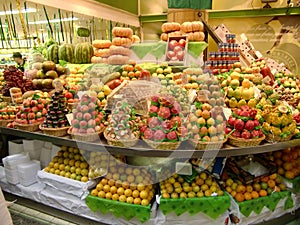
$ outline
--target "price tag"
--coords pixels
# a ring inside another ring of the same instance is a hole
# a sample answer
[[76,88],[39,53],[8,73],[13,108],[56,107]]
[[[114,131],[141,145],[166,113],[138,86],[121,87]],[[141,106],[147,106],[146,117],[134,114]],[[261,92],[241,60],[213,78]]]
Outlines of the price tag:
[[253,87],[254,91],[254,96],[257,100],[258,99],[261,97],[261,93],[259,89],[255,86]]
[[177,174],[182,175],[192,175],[192,165],[189,163],[180,162],[176,162],[175,166],[176,172]]
[[223,108],[223,112],[226,119],[227,121],[229,118],[232,114],[232,110],[229,108]]
[[72,123],[73,117],[73,113],[68,113],[70,114],[66,114],[66,117],[70,125],[72,124],[71,121]]
[[188,93],[189,102],[192,103],[193,103],[197,96],[197,91],[193,89],[190,89]]

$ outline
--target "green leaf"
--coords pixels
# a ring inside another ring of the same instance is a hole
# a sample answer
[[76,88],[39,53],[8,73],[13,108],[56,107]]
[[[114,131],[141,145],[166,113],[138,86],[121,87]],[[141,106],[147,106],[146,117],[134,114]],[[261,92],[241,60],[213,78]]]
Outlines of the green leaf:
[[202,103],[200,102],[195,102],[195,105],[196,109],[202,109]]
[[257,104],[256,107],[257,109],[261,109],[262,111],[263,107],[263,106],[259,104]]
[[267,131],[263,128],[262,130],[265,135],[269,135],[270,133],[271,132]]
[[255,129],[256,130],[262,129],[262,126],[256,126]]
[[59,65],[66,67],[64,66],[66,66],[68,62],[64,60],[59,60]]

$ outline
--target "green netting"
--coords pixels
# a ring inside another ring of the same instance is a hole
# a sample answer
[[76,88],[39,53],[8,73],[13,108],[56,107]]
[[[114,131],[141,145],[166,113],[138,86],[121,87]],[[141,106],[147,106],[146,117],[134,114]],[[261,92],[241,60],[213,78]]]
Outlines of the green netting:
[[130,220],[134,218],[137,218],[141,223],[148,221],[150,218],[150,205],[148,206],[144,206],[131,204],[122,202],[104,199],[90,195],[88,195],[86,199],[86,203],[89,208],[94,212],[99,211],[103,214],[108,214],[106,213],[110,212],[117,218],[122,217],[126,219],[126,220]]
[[213,219],[217,219],[217,218],[228,210],[230,206],[230,198],[227,194],[223,196],[210,197],[190,198],[167,199],[165,199],[161,198],[159,207],[163,213],[165,215],[170,213],[173,212],[178,216],[179,216],[188,211],[190,215],[195,215],[201,212],[207,215]]
[[285,191],[283,192],[275,192],[269,196],[263,197],[258,198],[238,203],[240,211],[243,215],[247,217],[253,212],[257,213],[255,214],[260,214],[263,208],[266,207],[271,211],[275,210],[280,200],[286,198],[285,203],[284,209],[288,209],[293,207],[294,203],[291,196],[291,192],[289,191]]
[[212,0],[168,0],[168,8],[183,8],[200,9],[211,9],[212,7]]
[[[167,42],[160,41],[159,42],[153,43],[146,43],[136,44],[131,47],[131,50],[136,54],[139,59],[143,59],[148,53],[159,59],[165,55],[166,47]],[[197,58],[200,56],[203,51],[207,48],[208,44],[205,42],[189,42],[188,45],[188,52],[192,57]]]

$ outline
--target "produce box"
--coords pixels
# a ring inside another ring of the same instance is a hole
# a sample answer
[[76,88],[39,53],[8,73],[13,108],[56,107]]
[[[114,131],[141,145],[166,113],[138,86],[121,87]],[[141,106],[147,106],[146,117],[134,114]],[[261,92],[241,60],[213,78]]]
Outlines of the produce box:
[[97,197],[90,195],[89,194],[86,198],[86,203],[89,208],[94,212],[99,211],[103,214],[110,212],[116,217],[119,218],[119,217],[123,217],[128,220],[130,220],[133,218],[137,218],[141,223],[148,221],[150,218],[151,204],[147,206],[125,203],[126,202],[115,201]]
[[167,47],[166,45],[165,61],[167,61],[169,65],[186,65],[187,58],[188,40],[187,36],[173,36],[168,38]]
[[42,170],[40,172],[39,170],[37,175],[39,181],[60,191],[68,193],[78,197],[84,198],[88,193],[88,189],[93,187],[97,184],[96,183],[95,181],[91,180],[87,182],[83,182],[64,177],[50,173],[49,173]]
[[230,198],[228,194],[223,195],[225,196],[213,196],[209,197],[191,198],[166,199],[162,198],[160,199],[160,203],[159,207],[162,212],[166,215],[172,212],[179,216],[186,212],[193,216],[200,212],[204,213],[213,219],[217,219],[217,218],[228,210],[230,206]]
[[266,207],[271,211],[274,211],[276,208],[280,200],[284,200],[285,201],[284,205],[284,209],[286,210],[291,208],[295,205],[294,204],[290,191],[286,191],[282,192],[275,192],[268,196],[258,198],[242,202],[238,202],[239,209],[242,215],[246,216],[244,217],[249,217],[252,212],[255,212],[256,214],[260,214],[265,206]]

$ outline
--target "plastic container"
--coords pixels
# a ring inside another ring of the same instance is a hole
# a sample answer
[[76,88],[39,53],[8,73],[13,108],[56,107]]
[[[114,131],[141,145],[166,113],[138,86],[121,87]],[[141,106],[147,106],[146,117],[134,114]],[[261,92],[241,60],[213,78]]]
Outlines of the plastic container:
[[44,147],[41,149],[40,160],[42,169],[43,168],[47,166],[51,160],[52,158],[51,159],[51,154],[52,150]]
[[10,169],[16,169],[16,166],[22,163],[24,163],[30,161],[29,155],[27,154],[14,154],[16,155],[11,155],[4,158],[2,160],[5,168]]
[[40,160],[41,147],[42,148],[44,144],[44,142],[43,141],[35,140],[23,140],[23,142],[24,152],[29,154],[30,159],[33,160]]

